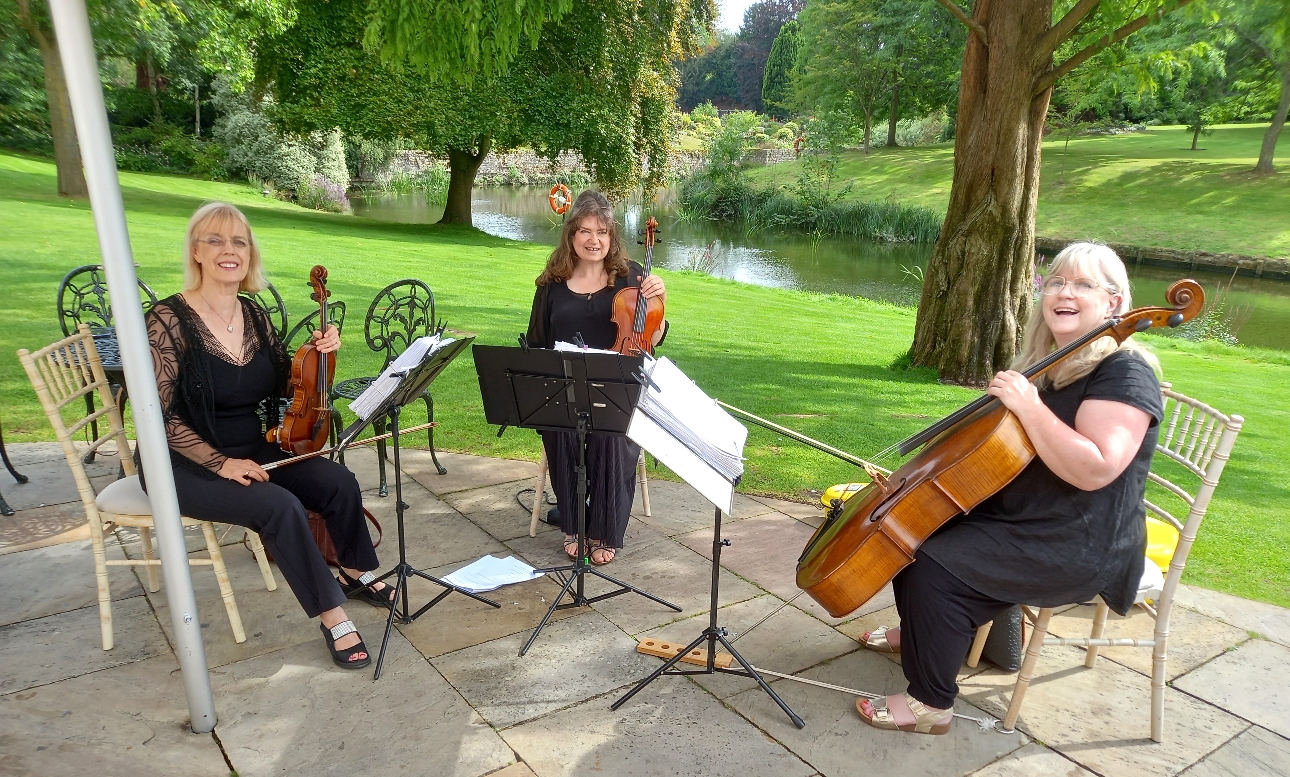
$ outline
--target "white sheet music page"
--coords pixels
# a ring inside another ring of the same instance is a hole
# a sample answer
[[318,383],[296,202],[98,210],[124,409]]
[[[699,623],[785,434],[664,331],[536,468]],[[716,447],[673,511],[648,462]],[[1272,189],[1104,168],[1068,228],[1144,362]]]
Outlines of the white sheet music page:
[[395,359],[391,363],[372,384],[349,405],[349,410],[365,421],[390,395],[398,385],[400,380],[395,374],[411,369],[420,364],[430,355],[453,342],[455,338],[441,338],[438,334],[419,338],[411,343],[406,350]]
[[644,387],[627,432],[628,437],[668,466],[716,506],[729,514],[732,508],[735,483],[743,471],[742,452],[748,430],[709,397],[667,358],[647,361],[646,371],[653,384]]

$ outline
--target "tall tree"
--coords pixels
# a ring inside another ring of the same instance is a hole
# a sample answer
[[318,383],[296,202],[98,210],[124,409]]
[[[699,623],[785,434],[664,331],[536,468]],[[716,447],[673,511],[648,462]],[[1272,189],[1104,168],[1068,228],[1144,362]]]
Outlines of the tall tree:
[[57,41],[51,21],[43,4],[33,8],[29,0],[17,0],[17,14],[22,27],[38,45],[43,63],[44,79],[56,165],[58,193],[63,196],[84,198],[88,195],[71,108]]
[[767,113],[781,120],[787,119],[792,98],[792,71],[796,63],[801,35],[801,26],[795,19],[787,22],[781,27],[775,39],[765,66],[761,96]]
[[1013,361],[1030,307],[1034,273],[1035,210],[1038,196],[1042,133],[1054,82],[1103,50],[1192,0],[1063,0],[1055,9],[1053,0],[976,0],[970,15],[951,0],[938,1],[970,31],[963,60],[956,129],[953,181],[945,221],[926,270],[911,352],[913,363],[938,369],[942,379],[978,385]]
[[472,74],[427,61],[422,65],[385,57],[363,44],[369,6],[366,0],[301,0],[295,25],[267,45],[259,66],[259,78],[274,85],[280,119],[293,131],[309,131],[339,126],[348,133],[372,139],[407,138],[423,148],[449,156],[451,177],[443,223],[471,223],[470,195],[477,170],[489,150],[529,145],[548,158],[569,150],[581,154],[601,189],[621,195],[643,180],[648,187],[658,185],[666,173],[675,78],[672,62],[692,41],[695,18],[709,19],[710,4],[698,9],[685,0],[589,0],[541,27],[537,47],[520,46],[502,65],[495,58],[490,70],[479,59]]
[[735,48],[735,73],[740,101],[745,106],[760,113],[764,108],[761,97],[765,68],[774,42],[783,24],[797,16],[805,4],[805,0],[760,0],[746,8]]
[[1269,174],[1276,172],[1273,163],[1276,145],[1290,110],[1290,0],[1221,0],[1217,3],[1222,24],[1232,30],[1251,45],[1267,61],[1279,78],[1279,98],[1269,127],[1265,134],[1254,173]]

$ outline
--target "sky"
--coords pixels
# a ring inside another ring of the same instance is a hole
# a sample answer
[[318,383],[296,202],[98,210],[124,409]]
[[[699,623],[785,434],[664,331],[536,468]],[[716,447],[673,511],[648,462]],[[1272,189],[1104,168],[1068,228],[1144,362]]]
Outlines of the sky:
[[737,32],[742,22],[744,10],[756,0],[717,0],[720,16],[717,27],[728,32]]

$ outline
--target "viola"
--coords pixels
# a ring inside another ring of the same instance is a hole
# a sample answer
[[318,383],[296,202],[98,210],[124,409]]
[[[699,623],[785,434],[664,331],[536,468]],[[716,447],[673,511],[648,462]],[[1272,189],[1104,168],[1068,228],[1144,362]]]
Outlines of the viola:
[[[618,329],[613,349],[625,355],[653,354],[653,340],[663,324],[664,316],[664,303],[660,297],[646,298],[638,287],[629,286],[618,291],[613,299],[612,318]],[[646,250],[644,269],[645,277],[651,273],[653,248],[656,241],[657,220],[651,216],[647,221],[644,243]]]
[[[334,378],[336,364],[334,357],[319,351],[312,342],[307,342],[298,349],[292,360],[290,390],[292,398],[280,425],[268,431],[266,437],[268,441],[278,444],[285,452],[298,455],[320,451],[326,446],[330,432],[332,415],[329,403],[329,391]],[[311,270],[309,284],[314,289],[310,298],[319,304],[319,321],[324,332],[329,320],[327,301],[331,293],[326,287],[328,273],[325,267],[318,265]]]
[[[899,571],[912,562],[919,545],[951,519],[971,510],[1011,482],[1032,460],[1036,454],[1018,418],[987,394],[897,445],[901,456],[924,444],[922,451],[887,477],[871,472],[872,482],[845,502],[835,501],[826,519],[808,543],[798,561],[796,582],[834,617],[845,617],[877,594]],[[1197,316],[1204,304],[1204,291],[1194,280],[1179,280],[1165,294],[1171,307],[1143,307],[1113,318],[1024,371],[1027,378],[1036,379],[1092,341],[1107,335],[1121,343],[1136,332],[1163,326],[1174,327]]]

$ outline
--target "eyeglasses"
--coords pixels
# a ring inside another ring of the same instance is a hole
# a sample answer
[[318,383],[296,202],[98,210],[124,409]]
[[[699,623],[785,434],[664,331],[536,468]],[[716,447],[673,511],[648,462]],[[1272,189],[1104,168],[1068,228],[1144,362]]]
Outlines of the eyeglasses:
[[234,238],[228,241],[218,236],[213,236],[201,239],[198,242],[202,243],[217,251],[222,251],[227,244],[231,243],[233,249],[240,252],[246,250],[248,246],[248,242],[241,238]]
[[1105,288],[1110,292],[1114,293],[1111,288],[1094,279],[1088,278],[1080,278],[1069,280],[1061,276],[1051,276],[1044,280],[1041,289],[1044,296],[1051,296],[1061,293],[1069,284],[1072,294],[1078,297],[1086,297],[1100,289]]

